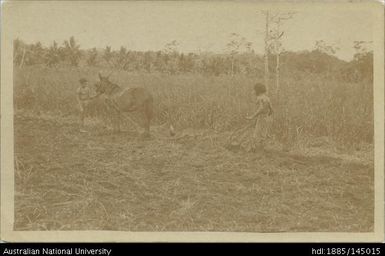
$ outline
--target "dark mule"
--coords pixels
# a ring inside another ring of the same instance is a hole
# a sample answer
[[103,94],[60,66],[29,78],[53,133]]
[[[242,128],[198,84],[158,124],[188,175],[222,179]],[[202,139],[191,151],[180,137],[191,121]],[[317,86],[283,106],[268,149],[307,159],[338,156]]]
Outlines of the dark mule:
[[105,95],[106,99],[107,106],[114,111],[115,114],[117,114],[117,129],[120,130],[120,123],[121,113],[123,116],[125,112],[131,112],[135,111],[139,112],[143,115],[144,127],[145,130],[144,135],[149,137],[150,133],[150,124],[153,114],[153,97],[150,92],[146,89],[141,87],[131,88],[122,88],[118,85],[111,82],[108,77],[104,77],[99,73],[100,81],[95,84],[96,91],[97,95]]

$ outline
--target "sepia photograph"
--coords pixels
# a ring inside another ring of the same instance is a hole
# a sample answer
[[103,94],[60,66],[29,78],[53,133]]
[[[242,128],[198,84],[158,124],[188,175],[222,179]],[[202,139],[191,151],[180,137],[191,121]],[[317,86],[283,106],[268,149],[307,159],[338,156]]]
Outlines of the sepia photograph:
[[347,241],[381,241],[384,237],[384,40],[383,5],[376,1],[294,2],[267,3],[260,1],[8,1],[2,4],[1,136],[2,240],[47,240],[127,241],[132,240],[206,241],[223,239],[229,241],[287,240],[304,241],[330,240]]

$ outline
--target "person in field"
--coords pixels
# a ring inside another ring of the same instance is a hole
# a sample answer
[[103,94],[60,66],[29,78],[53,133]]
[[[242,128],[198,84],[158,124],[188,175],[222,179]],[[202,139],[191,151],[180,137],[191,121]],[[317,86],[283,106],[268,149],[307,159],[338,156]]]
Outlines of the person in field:
[[88,81],[84,78],[82,78],[79,80],[80,84],[79,88],[77,90],[77,98],[80,110],[81,127],[80,130],[82,132],[86,132],[84,128],[85,128],[85,120],[87,108],[90,102],[91,98],[91,91],[88,85]]
[[254,114],[250,116],[246,116],[246,119],[251,120],[255,120],[254,130],[252,134],[251,143],[251,150],[257,150],[259,149],[264,150],[266,141],[267,137],[268,139],[269,117],[272,115],[273,111],[271,102],[269,98],[266,94],[266,88],[264,84],[260,83],[256,83],[254,87],[254,91],[256,96],[256,100],[255,102],[256,106],[256,110]]

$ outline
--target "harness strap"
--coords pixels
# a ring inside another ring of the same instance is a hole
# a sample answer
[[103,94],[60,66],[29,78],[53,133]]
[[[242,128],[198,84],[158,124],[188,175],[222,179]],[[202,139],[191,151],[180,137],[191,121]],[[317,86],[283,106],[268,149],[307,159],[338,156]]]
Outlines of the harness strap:
[[109,98],[107,98],[105,102],[120,114],[119,116],[121,116],[127,120],[132,124],[133,124],[136,131],[139,131],[139,127],[141,127],[127,114],[128,115],[124,115],[122,111],[119,108],[117,104],[113,99]]

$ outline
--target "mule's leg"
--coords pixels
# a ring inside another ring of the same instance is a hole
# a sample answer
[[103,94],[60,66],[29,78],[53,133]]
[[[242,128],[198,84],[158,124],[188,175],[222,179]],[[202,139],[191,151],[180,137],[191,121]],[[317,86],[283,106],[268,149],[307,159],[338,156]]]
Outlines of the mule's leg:
[[144,121],[144,131],[143,136],[145,137],[149,137],[150,135],[150,118],[147,116],[145,116]]
[[120,113],[116,111],[114,111],[112,117],[111,116],[112,121],[113,131],[115,133],[120,132]]
[[121,130],[121,113],[119,112],[117,112],[116,117],[116,122],[117,128],[116,126],[117,130],[115,131],[120,132]]
[[152,98],[149,98],[144,104],[143,112],[144,116],[144,130],[145,128],[144,135],[145,137],[149,137],[150,135],[150,125],[153,114],[153,102]]

